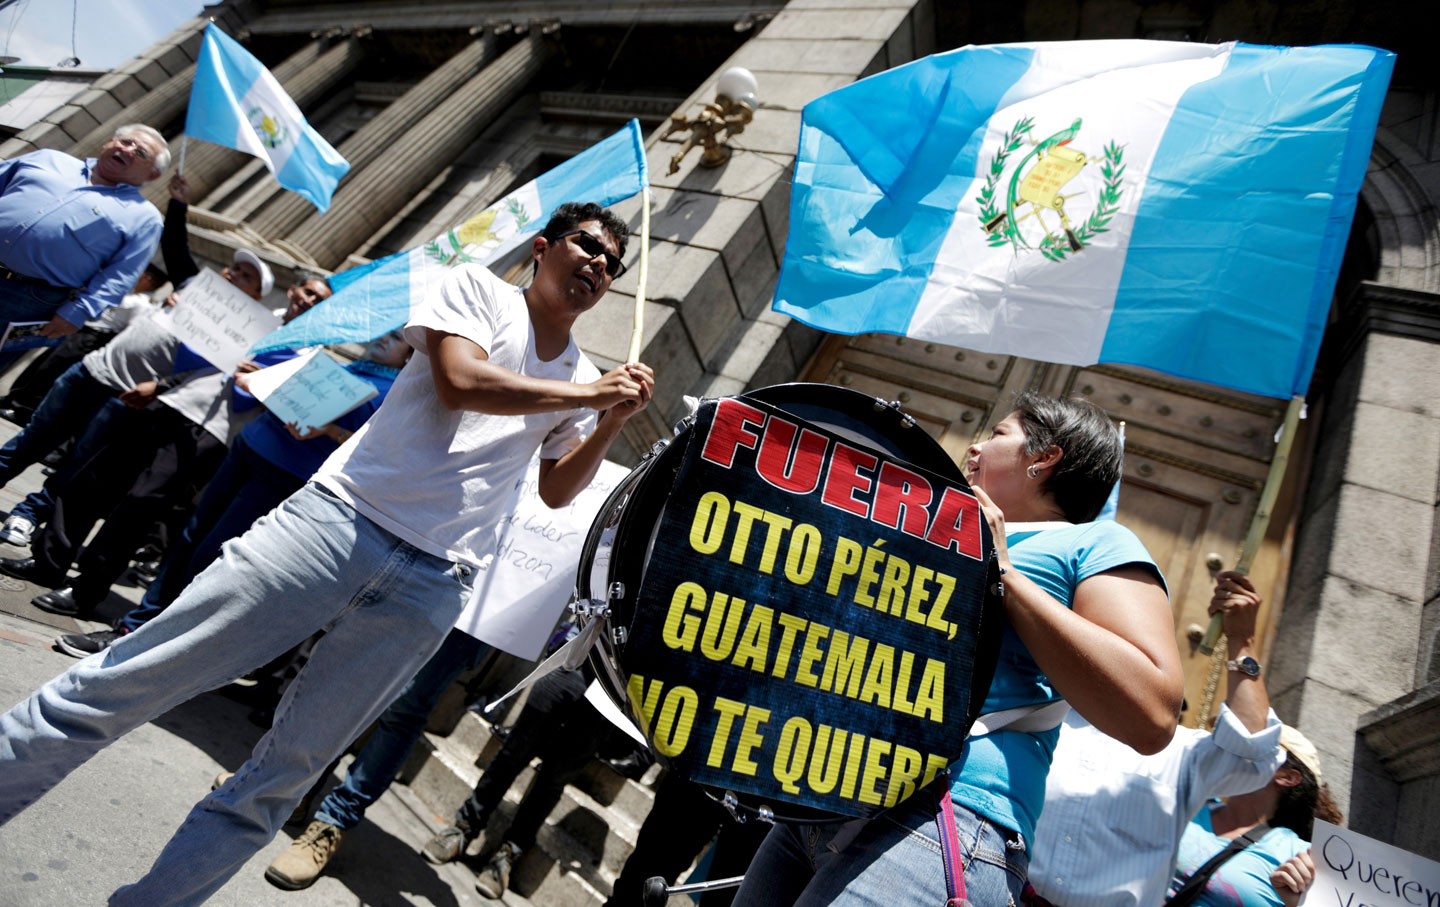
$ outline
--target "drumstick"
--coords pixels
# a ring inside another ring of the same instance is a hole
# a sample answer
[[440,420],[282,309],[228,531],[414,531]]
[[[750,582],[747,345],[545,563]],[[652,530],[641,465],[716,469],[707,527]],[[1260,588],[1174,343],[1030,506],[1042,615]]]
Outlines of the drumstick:
[[640,266],[636,293],[632,336],[626,364],[638,363],[643,337],[644,306],[648,272],[648,254],[650,223],[650,200],[648,184],[641,188],[642,208]]

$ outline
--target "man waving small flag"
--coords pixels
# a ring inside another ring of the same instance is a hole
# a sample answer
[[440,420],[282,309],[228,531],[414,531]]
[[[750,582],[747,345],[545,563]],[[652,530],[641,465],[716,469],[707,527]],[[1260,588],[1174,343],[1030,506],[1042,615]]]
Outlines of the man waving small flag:
[[198,138],[248,153],[262,159],[281,185],[305,197],[324,212],[340,179],[349,169],[349,163],[308,124],[300,110],[271,73],[255,57],[213,23],[206,28],[193,82],[185,128],[186,136]]

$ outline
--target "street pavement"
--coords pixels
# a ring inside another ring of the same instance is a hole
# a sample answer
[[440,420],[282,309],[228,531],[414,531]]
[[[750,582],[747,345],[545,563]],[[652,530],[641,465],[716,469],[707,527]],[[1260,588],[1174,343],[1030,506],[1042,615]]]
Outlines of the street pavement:
[[[248,720],[247,688],[234,685],[200,696],[128,734],[93,758],[0,830],[0,907],[81,907],[104,904],[112,890],[143,875],[195,802],[206,794],[216,773],[238,769],[264,731]],[[491,904],[473,891],[473,870],[460,865],[432,867],[419,856],[420,848],[444,822],[402,786],[396,785],[367,812],[366,821],[346,835],[331,869],[309,890],[285,893],[263,880],[264,869],[302,829],[288,826],[207,903],[219,907],[256,907],[260,905],[435,905],[439,907]],[[43,589],[0,575],[0,710],[7,709],[75,661],[50,645],[56,633],[103,628],[105,622],[78,622],[39,611],[29,601]],[[0,505],[5,511],[44,479],[36,466],[0,490]],[[98,616],[107,621],[123,613],[144,589],[122,586],[103,604]],[[26,551],[0,543],[0,557],[24,556]],[[14,426],[0,420],[0,443],[14,434]]]

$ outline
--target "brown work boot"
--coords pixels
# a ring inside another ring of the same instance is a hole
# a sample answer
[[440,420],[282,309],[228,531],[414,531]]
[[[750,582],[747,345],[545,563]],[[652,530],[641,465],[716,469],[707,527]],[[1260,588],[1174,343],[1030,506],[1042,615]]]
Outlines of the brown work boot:
[[476,878],[475,886],[478,893],[489,899],[499,899],[508,888],[511,872],[514,865],[522,855],[521,849],[513,843],[505,842],[491,858],[489,862]]
[[341,828],[319,820],[311,822],[302,835],[294,840],[288,849],[278,856],[266,870],[265,877],[271,884],[286,890],[298,890],[306,888],[313,884],[337,851],[343,834]]
[[439,832],[422,848],[422,855],[430,863],[439,865],[453,861],[464,852],[470,840],[470,835],[465,829],[457,825],[449,825]]

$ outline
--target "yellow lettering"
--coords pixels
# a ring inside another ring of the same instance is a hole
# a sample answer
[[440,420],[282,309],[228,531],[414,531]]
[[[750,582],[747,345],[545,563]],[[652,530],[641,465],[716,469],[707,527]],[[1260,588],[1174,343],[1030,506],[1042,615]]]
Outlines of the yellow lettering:
[[891,687],[893,680],[894,656],[894,647],[877,643],[868,666],[859,698],[861,702],[873,703],[885,708],[891,708]]
[[810,524],[800,524],[791,532],[785,567],[785,576],[795,585],[805,585],[813,578],[818,561],[821,545],[821,535],[819,529]]
[[867,739],[862,735],[852,732],[841,783],[841,787],[839,796],[845,799],[853,799],[860,772],[860,767]]
[[671,648],[688,652],[692,651],[700,623],[699,619],[686,613],[687,609],[704,613],[706,594],[704,589],[694,582],[685,582],[676,587],[662,629],[662,641]]
[[826,589],[827,595],[834,596],[838,593],[839,587],[845,576],[852,575],[858,571],[861,560],[862,546],[852,540],[842,537],[838,537],[836,543],[835,560],[833,561]]
[[699,646],[701,654],[714,661],[722,661],[729,658],[734,646],[740,627],[740,621],[745,603],[743,599],[730,599],[726,593],[716,593],[706,616]]
[[945,662],[928,658],[914,702],[912,713],[917,718],[928,718],[937,723],[943,723],[943,703],[945,683]]
[[913,667],[914,655],[907,651],[901,650],[898,672],[895,684],[892,708],[907,715],[913,714],[913,705],[906,697]]
[[922,610],[922,605],[930,598],[930,591],[925,582],[934,576],[934,571],[930,568],[918,565],[913,572],[913,580],[905,615],[906,619],[922,626],[925,622],[925,616]]
[[744,631],[736,647],[733,665],[742,668],[748,667],[762,674],[766,671],[766,662],[770,640],[770,630],[773,618],[773,609],[758,605],[751,609]]
[[702,554],[714,554],[722,543],[730,509],[728,499],[719,492],[711,491],[703,495],[698,503],[690,534],[690,542],[693,549]]
[[716,731],[707,758],[707,765],[713,768],[719,768],[723,766],[725,753],[728,747],[728,742],[735,718],[743,714],[747,708],[744,703],[717,696],[714,705],[714,710],[719,716]]
[[847,732],[843,730],[833,730],[830,726],[821,724],[818,729],[815,746],[808,770],[807,779],[810,788],[820,794],[827,794],[833,790],[840,777],[844,757]]
[[808,621],[793,615],[783,613],[778,616],[778,621],[781,626],[781,634],[774,664],[773,675],[777,678],[784,679],[787,672],[796,634],[805,630],[808,625]]
[[685,749],[694,725],[694,721],[698,708],[698,696],[692,688],[677,685],[667,694],[655,727],[654,744],[660,754],[669,757],[677,756]]
[[812,670],[815,663],[824,655],[824,651],[818,647],[818,643],[824,640],[829,633],[829,628],[819,624],[811,623],[805,637],[795,675],[795,681],[808,686],[817,687],[819,682]]
[[888,742],[871,738],[868,745],[859,797],[860,802],[878,806],[883,804],[883,798],[880,792],[876,790],[876,784],[882,780],[886,773],[886,767],[883,761],[893,746]]
[[953,637],[953,629],[949,623],[943,616],[955,584],[954,577],[941,573],[937,573],[934,578],[940,587],[939,594],[926,620],[926,626],[939,631]]
[[852,637],[841,631],[836,631],[832,636],[826,655],[819,689],[856,698],[859,693],[865,659],[868,651],[869,641],[861,637]]
[[876,610],[898,616],[903,613],[906,596],[905,587],[910,575],[910,565],[901,558],[891,556],[886,563],[875,605]]
[[926,762],[925,771],[919,787],[924,789],[948,764],[948,758],[934,754],[930,754],[926,756]]
[[874,546],[866,549],[854,596],[854,601],[862,606],[869,607],[874,605],[871,589],[879,579],[878,565],[885,559],[885,553],[879,546],[883,544],[882,540],[876,542]]
[[793,520],[780,514],[764,512],[763,519],[767,526],[766,538],[758,570],[765,574],[772,574],[778,554],[780,543],[785,533],[793,524]]
[[734,564],[743,564],[748,547],[752,528],[755,520],[765,514],[762,509],[743,502],[738,501],[733,504],[733,509],[738,519],[729,559]]
[[915,781],[919,776],[923,762],[920,752],[897,744],[894,749],[892,760],[892,768],[884,805],[888,808],[911,796],[916,789]]
[[642,732],[649,738],[652,720],[659,703],[661,691],[664,685],[663,681],[648,682],[640,675],[632,673],[627,683],[627,692],[632,708],[640,722]]
[[737,745],[732,770],[750,776],[755,776],[759,766],[749,757],[754,749],[763,743],[763,736],[758,732],[759,725],[767,723],[771,714],[770,710],[751,705],[747,710]]
[[773,771],[774,777],[780,781],[783,789],[792,794],[800,794],[800,788],[796,783],[804,774],[812,736],[811,726],[806,719],[797,716],[789,719],[783,727],[777,748]]

